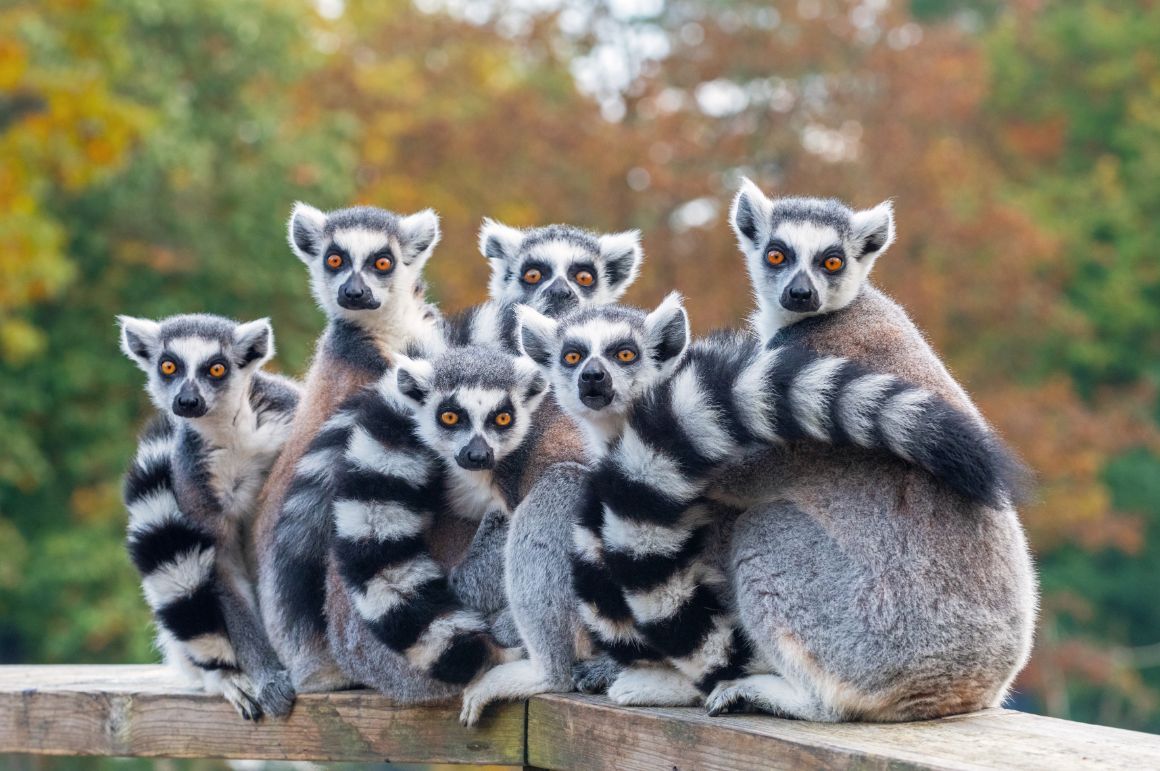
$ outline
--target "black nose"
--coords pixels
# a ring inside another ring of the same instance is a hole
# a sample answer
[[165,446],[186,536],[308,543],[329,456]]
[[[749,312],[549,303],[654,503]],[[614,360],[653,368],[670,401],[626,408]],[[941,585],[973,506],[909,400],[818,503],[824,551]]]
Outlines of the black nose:
[[814,312],[820,307],[820,298],[804,273],[798,273],[785,288],[781,297],[781,305],[788,310],[796,312]]
[[347,299],[356,300],[361,299],[366,293],[365,289],[361,286],[353,286],[349,284],[343,286],[342,290],[343,294]]
[[341,307],[351,310],[367,310],[379,308],[380,303],[368,286],[364,283],[360,276],[356,273],[349,278],[338,290],[338,303]]
[[492,449],[480,435],[475,435],[460,451],[455,458],[460,467],[470,470],[481,470],[493,468],[494,463],[494,455]]
[[812,288],[790,287],[788,291],[791,298],[795,300],[808,300],[813,294]]
[[548,297],[554,300],[558,300],[563,299],[571,295],[572,291],[562,279],[557,279],[545,290]]
[[193,389],[186,385],[180,390],[173,403],[173,412],[180,417],[194,418],[203,416],[207,410],[204,399]]
[[607,372],[602,363],[594,360],[588,363],[582,370],[580,374],[581,381],[585,383],[601,383],[607,378]]

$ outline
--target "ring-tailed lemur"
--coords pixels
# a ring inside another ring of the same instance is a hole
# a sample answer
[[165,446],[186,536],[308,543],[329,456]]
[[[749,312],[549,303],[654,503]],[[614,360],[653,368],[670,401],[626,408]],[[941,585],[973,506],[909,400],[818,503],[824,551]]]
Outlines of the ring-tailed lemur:
[[[583,453],[578,440],[546,396],[547,384],[532,362],[491,347],[451,347],[430,361],[399,358],[396,367],[361,402],[338,481],[334,509],[337,535],[334,550],[336,564],[360,617],[380,641],[404,658],[418,679],[428,678],[457,687],[473,683],[466,693],[462,721],[473,725],[488,702],[564,686],[571,661],[571,649],[545,652],[538,627],[565,628],[574,636],[570,607],[563,597],[538,603],[543,615],[532,620],[516,613],[521,638],[531,641],[532,659],[516,661],[489,636],[484,617],[456,598],[438,561],[428,551],[429,528],[439,515],[481,519],[495,509],[517,521],[528,504],[553,516],[568,515],[567,502],[554,499],[562,475],[581,476],[584,469],[572,460]],[[523,546],[509,540],[507,582],[519,581],[521,566],[513,564],[512,550]],[[568,566],[559,559],[552,583],[564,584]]]
[[[739,705],[811,720],[913,720],[970,711],[999,704],[1030,651],[1036,607],[1035,577],[1022,528],[1012,503],[959,495],[944,482],[895,457],[796,442],[740,463],[715,482],[714,490],[750,507],[735,523],[728,562],[739,618],[758,655],[778,673],[721,683],[707,702],[712,714]],[[844,357],[926,388],[985,427],[984,419],[903,310],[866,281],[873,263],[894,240],[894,220],[889,203],[856,212],[835,201],[795,198],[771,200],[747,180],[734,201],[731,219],[750,274],[758,306],[753,322],[761,337],[778,345],[805,345],[822,355]]]
[[430,209],[406,216],[371,207],[357,207],[324,213],[301,202],[295,206],[287,227],[290,247],[309,269],[313,295],[329,320],[305,380],[302,400],[287,446],[264,488],[255,544],[259,562],[261,610],[272,641],[300,691],[326,690],[351,684],[350,678],[339,670],[329,649],[325,611],[327,565],[331,523],[328,504],[332,489],[332,472],[348,436],[341,416],[331,420],[344,401],[383,375],[393,353],[413,344],[434,345],[440,340],[438,313],[424,301],[421,271],[440,238],[438,218]]
[[272,329],[265,319],[242,324],[207,315],[184,315],[156,321],[120,316],[122,350],[148,375],[147,391],[160,413],[144,432],[124,483],[124,499],[129,512],[128,551],[142,578],[143,590],[157,623],[159,645],[168,663],[212,692],[222,693],[245,719],[287,715],[295,696],[290,678],[268,640],[257,611],[254,571],[246,560],[246,540],[262,484],[286,440],[298,398],[297,383],[259,370],[274,353]]
[[[586,516],[577,526],[576,584],[583,616],[603,647],[626,665],[659,650],[703,695],[761,665],[736,625],[724,574],[707,558],[706,545],[718,523],[705,493],[716,472],[753,447],[800,439],[886,450],[921,467],[964,496],[994,505],[1006,499],[1013,465],[1003,447],[968,413],[962,413],[931,393],[838,357],[823,357],[797,345],[762,350],[755,336],[740,333],[720,334],[688,346],[688,320],[677,295],[672,295],[652,314],[621,307],[578,312],[557,323],[530,310],[521,311],[521,335],[525,352],[545,368],[563,405],[586,427],[593,452],[604,456],[591,473],[592,493]],[[673,678],[652,668],[648,673],[627,671],[609,691],[614,698],[656,698],[662,682]],[[694,700],[687,686],[670,690],[677,700]]]
[[479,232],[479,249],[490,262],[489,299],[448,319],[445,332],[452,345],[480,344],[501,346],[512,353],[518,353],[515,309],[517,305],[528,305],[554,319],[578,307],[606,305],[617,302],[638,275],[643,258],[639,231],[599,234],[569,225],[554,225],[524,229],[517,229],[486,218]]

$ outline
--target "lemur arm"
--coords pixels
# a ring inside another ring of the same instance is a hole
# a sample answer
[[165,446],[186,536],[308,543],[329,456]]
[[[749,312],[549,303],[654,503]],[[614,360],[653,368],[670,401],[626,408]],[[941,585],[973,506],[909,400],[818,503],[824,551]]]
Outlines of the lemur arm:
[[429,551],[425,537],[442,499],[442,462],[418,441],[410,413],[373,389],[362,402],[337,473],[334,512],[336,537],[332,548],[336,566],[351,597],[353,607],[377,639],[431,677],[450,684],[462,685],[496,662],[499,648],[487,631],[487,623],[479,612],[467,608],[456,598],[445,573]]

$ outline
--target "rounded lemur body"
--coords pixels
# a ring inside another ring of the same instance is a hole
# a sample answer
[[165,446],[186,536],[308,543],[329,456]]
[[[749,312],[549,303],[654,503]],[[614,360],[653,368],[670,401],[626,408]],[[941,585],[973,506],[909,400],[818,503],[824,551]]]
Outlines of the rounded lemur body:
[[149,375],[148,390],[160,413],[143,435],[125,483],[125,500],[130,513],[128,549],[143,578],[144,592],[157,621],[159,645],[169,663],[212,692],[222,693],[247,719],[288,713],[294,694],[289,677],[270,644],[258,614],[255,569],[246,547],[259,492],[286,440],[298,399],[297,383],[258,370],[273,354],[272,332],[266,320],[239,325],[220,317],[194,315],[169,318],[159,323],[122,316],[122,349]]
[[345,427],[334,417],[345,400],[383,375],[393,353],[413,344],[435,344],[439,339],[438,313],[424,301],[421,271],[439,239],[438,217],[429,209],[406,217],[366,206],[326,213],[298,203],[288,224],[291,249],[309,268],[313,293],[328,320],[304,383],[302,402],[285,449],[263,491],[255,544],[259,565],[261,611],[271,638],[300,691],[327,690],[352,684],[329,653],[325,606],[333,465],[346,440]]
[[[725,684],[709,698],[710,710],[721,711],[737,704],[808,719],[913,720],[969,711],[999,704],[1030,653],[1037,599],[1036,583],[1024,533],[1010,499],[982,502],[955,494],[943,484],[896,459],[841,449],[794,444],[751,459],[718,481],[715,488],[738,500],[756,501],[737,521],[730,554],[739,616],[759,655],[779,673]],[[893,240],[894,226],[889,204],[856,213],[836,202],[807,199],[771,200],[746,181],[734,204],[733,221],[759,303],[753,326],[775,344],[803,344],[823,354],[842,356],[922,386],[986,426],[973,404],[901,308],[865,281],[872,265]]]

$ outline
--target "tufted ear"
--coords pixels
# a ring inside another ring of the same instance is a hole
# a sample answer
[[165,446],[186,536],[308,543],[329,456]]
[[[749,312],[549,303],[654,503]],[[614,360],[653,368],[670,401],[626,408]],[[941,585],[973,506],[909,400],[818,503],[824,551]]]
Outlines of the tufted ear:
[[740,189],[734,199],[730,215],[731,224],[737,236],[740,247],[745,252],[764,247],[771,226],[772,202],[749,178],[743,178]]
[[665,374],[670,373],[682,360],[690,341],[691,334],[687,313],[683,305],[683,299],[679,292],[671,292],[656,309],[646,316],[644,324],[644,340],[648,355]]
[[530,411],[537,409],[548,390],[548,383],[537,364],[528,357],[520,356],[513,359],[513,365],[516,369],[519,394],[526,408]]
[[421,266],[431,254],[441,238],[441,232],[437,212],[428,208],[400,219],[399,224],[400,235],[399,244],[402,259],[405,264]]
[[319,210],[303,202],[296,202],[293,208],[288,225],[288,238],[291,248],[298,257],[308,265],[318,256],[322,247],[323,235],[327,220],[326,214]]
[[151,320],[121,315],[116,318],[120,327],[120,346],[125,355],[136,363],[142,369],[147,372],[151,371],[153,358],[159,352],[160,346],[161,325]]
[[274,341],[272,327],[269,318],[263,318],[238,325],[234,332],[234,359],[239,369],[244,369],[255,363],[258,369],[274,356]]
[[862,243],[859,259],[869,258],[873,260],[885,252],[895,239],[895,228],[892,201],[885,201],[872,208],[856,212],[852,218],[853,239]]
[[643,258],[643,252],[640,242],[641,234],[637,229],[618,233],[603,235],[598,240],[601,255],[604,265],[604,274],[615,298],[619,298],[637,278]]
[[522,231],[485,217],[480,229],[478,242],[480,251],[490,263],[491,273],[489,284],[489,294],[494,299],[501,296],[510,272],[514,271],[515,265],[524,236]]
[[519,305],[516,309],[518,325],[518,338],[521,351],[538,366],[544,369],[550,369],[556,352],[559,323],[555,320],[526,305]]
[[413,359],[399,354],[395,357],[395,374],[394,381],[396,393],[400,399],[414,409],[422,407],[426,402],[432,390],[433,367],[430,362],[420,359]]

